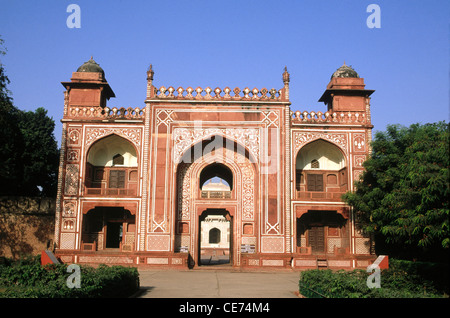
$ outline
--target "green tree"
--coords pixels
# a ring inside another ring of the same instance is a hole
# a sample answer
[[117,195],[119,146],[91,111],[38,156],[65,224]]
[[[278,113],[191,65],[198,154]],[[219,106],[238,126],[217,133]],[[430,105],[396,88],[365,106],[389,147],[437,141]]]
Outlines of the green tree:
[[450,125],[444,122],[423,125],[415,124],[407,128],[397,125],[388,126],[386,132],[377,132],[372,145],[372,156],[364,163],[365,171],[361,179],[355,183],[355,191],[346,193],[343,198],[355,211],[363,231],[374,235],[384,241],[391,252],[396,253],[400,256],[436,258],[441,255],[448,257],[448,250],[450,246],[449,229],[449,133]]
[[26,112],[20,112],[18,125],[22,134],[24,142],[24,149],[22,154],[23,170],[23,177],[20,190],[23,194],[32,195],[52,196],[56,195],[57,175],[59,159],[59,152],[56,140],[53,134],[55,126],[54,120],[47,116],[47,111],[43,108],[37,108],[35,112],[30,111]]
[[[18,190],[18,185],[22,177],[22,163],[21,156],[24,146],[22,135],[18,126],[18,122],[19,110],[13,105],[10,91],[6,88],[10,82],[4,70],[3,65],[0,60],[0,168],[0,194],[15,194]],[[3,41],[0,37],[0,57],[5,55],[6,51],[3,47]]]
[[[45,109],[39,108],[34,112],[30,111],[24,112],[15,107],[7,86],[10,82],[5,73],[3,65],[0,60],[0,178],[0,195],[49,196],[56,196],[56,189],[59,153],[56,140],[53,134],[55,126],[53,119],[49,118]],[[5,55],[5,49],[2,49],[3,41],[0,37],[0,56]]]

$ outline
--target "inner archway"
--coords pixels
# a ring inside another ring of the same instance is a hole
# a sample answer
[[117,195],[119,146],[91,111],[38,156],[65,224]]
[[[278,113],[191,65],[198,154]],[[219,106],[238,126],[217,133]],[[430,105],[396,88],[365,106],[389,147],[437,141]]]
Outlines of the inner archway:
[[231,250],[232,244],[232,218],[226,209],[207,209],[199,216],[199,254],[198,265],[227,265],[232,263],[232,254]]
[[200,175],[200,183],[199,183],[201,190],[208,183],[220,181],[228,187],[230,192],[233,187],[233,176],[232,172],[228,167],[223,164],[219,163],[212,163],[203,169]]
[[233,174],[231,170],[225,165],[220,163],[212,163],[204,168],[200,173],[199,184],[201,192],[201,197],[205,199],[228,199],[232,197],[231,195],[233,188]]

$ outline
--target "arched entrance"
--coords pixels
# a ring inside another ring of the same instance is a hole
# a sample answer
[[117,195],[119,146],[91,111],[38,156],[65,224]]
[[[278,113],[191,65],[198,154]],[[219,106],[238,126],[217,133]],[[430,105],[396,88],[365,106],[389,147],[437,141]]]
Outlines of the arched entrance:
[[232,217],[226,209],[206,209],[199,217],[199,236],[198,241],[200,254],[199,255],[198,264],[202,266],[209,265],[232,265],[232,246],[233,234]]
[[135,215],[131,214],[130,211],[121,207],[111,207],[107,206],[103,207],[96,207],[88,211],[83,218],[82,249],[85,250],[89,249],[93,251],[98,250],[112,250],[131,251],[133,250],[135,230]]
[[343,215],[335,211],[315,210],[310,210],[297,219],[296,225],[297,239],[297,250],[308,250],[308,253],[315,255],[336,254],[345,254],[349,252],[350,241],[350,237],[348,225],[348,220],[343,217]]
[[[253,251],[257,250],[258,221],[259,195],[259,179],[258,170],[255,164],[250,161],[248,151],[236,151],[240,146],[226,141],[218,143],[212,150],[207,142],[200,142],[199,151],[194,151],[197,144],[183,156],[183,160],[177,164],[177,180],[176,187],[177,197],[175,213],[175,221],[174,252],[189,253],[191,266],[204,265],[206,264],[202,257],[205,253],[210,233],[205,231],[207,221],[219,223],[223,222],[230,225],[225,230],[215,226],[220,232],[220,238],[230,236],[226,249],[222,250],[216,245],[216,257],[218,252],[224,257],[229,254],[229,265],[240,266],[242,244],[251,245]],[[230,143],[232,147],[221,147]],[[210,226],[209,231],[214,228]]]

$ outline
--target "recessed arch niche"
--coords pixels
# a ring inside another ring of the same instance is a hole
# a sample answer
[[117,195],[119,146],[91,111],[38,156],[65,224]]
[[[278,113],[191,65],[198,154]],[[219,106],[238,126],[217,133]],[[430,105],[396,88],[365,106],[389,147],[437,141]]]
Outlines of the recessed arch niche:
[[102,138],[93,143],[87,152],[86,159],[86,170],[84,179],[86,188],[85,194],[89,195],[108,195],[131,196],[136,194],[138,179],[138,157],[136,149],[133,143],[122,137],[114,134]]
[[307,144],[301,148],[297,155],[296,160],[296,170],[310,170],[314,169],[331,170],[339,170],[345,167],[345,158],[342,152],[338,147],[331,143],[324,140],[320,139]]
[[[87,162],[94,166],[110,167],[115,165],[113,161],[119,162],[119,165],[131,167],[137,167],[138,163],[136,150],[132,143],[124,138],[114,134],[112,134],[97,141],[90,147],[87,156]],[[117,160],[117,158],[121,158],[121,160]]]
[[[340,198],[340,193],[347,191],[348,179],[346,160],[343,152],[339,147],[332,143],[322,139],[318,139],[307,144],[301,148],[297,154],[295,163],[296,177],[295,184],[296,182],[297,198],[306,199],[311,199],[315,196],[306,192],[330,192],[329,194],[320,196],[321,199],[327,199],[336,200]],[[331,192],[335,192],[334,196]]]

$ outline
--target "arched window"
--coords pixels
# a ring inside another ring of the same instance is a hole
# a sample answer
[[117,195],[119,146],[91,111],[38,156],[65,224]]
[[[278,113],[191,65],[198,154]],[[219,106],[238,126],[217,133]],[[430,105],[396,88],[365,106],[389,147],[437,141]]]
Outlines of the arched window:
[[221,232],[218,228],[214,228],[209,231],[209,243],[212,244],[216,244],[220,242],[220,236]]
[[320,168],[319,161],[315,159],[314,158],[311,162],[311,168],[318,169]]
[[233,187],[233,175],[230,169],[226,166],[222,164],[218,163],[213,163],[203,169],[200,175],[200,188],[203,189],[203,186],[208,183],[208,184],[212,181],[217,186],[222,187],[217,190],[226,191],[231,191]]
[[124,165],[124,158],[121,154],[117,154],[113,156],[113,165]]

